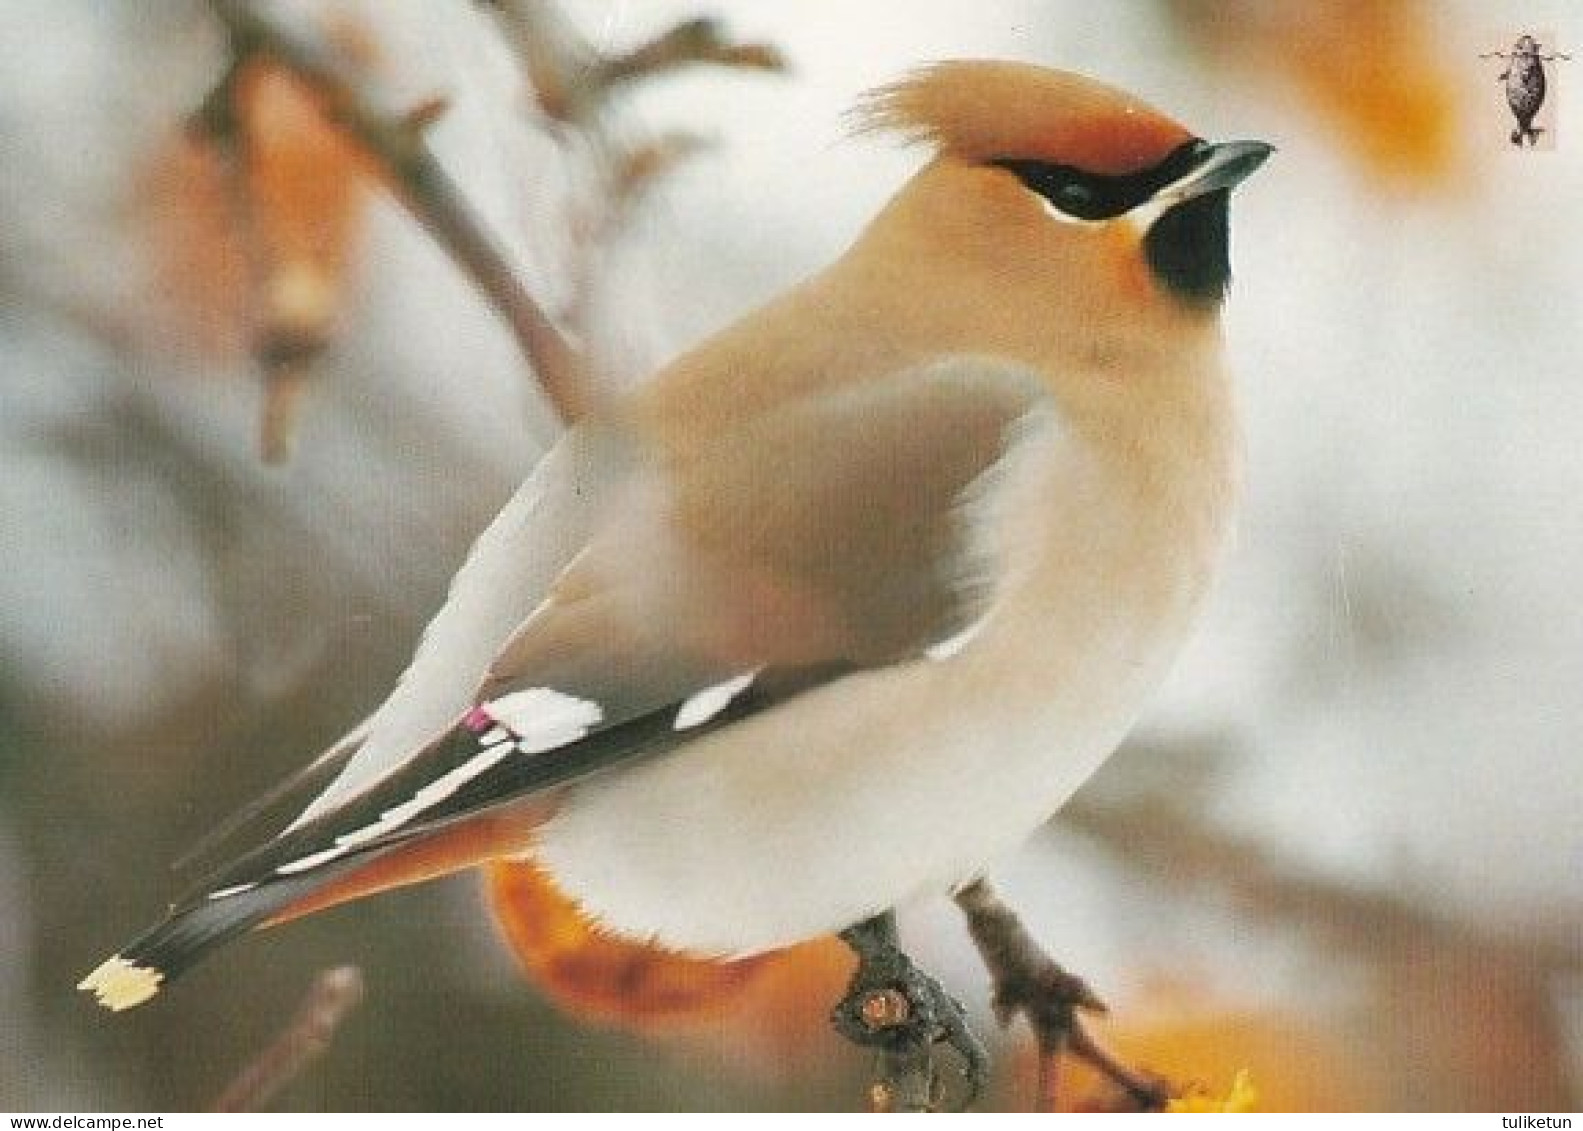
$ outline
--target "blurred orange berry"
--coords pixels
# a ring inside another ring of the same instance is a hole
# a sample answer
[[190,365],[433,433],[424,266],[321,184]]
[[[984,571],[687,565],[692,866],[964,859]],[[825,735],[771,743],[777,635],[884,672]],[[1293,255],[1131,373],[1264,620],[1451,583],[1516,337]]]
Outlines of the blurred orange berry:
[[[1210,1000],[1184,1000],[1178,992],[1166,991],[1117,1010],[1110,1019],[1094,1024],[1095,1033],[1124,1062],[1148,1074],[1161,1076],[1183,1090],[1167,1109],[1177,1113],[1235,1111],[1288,1112],[1340,1112],[1375,1109],[1378,1105],[1368,1067],[1352,1054],[1340,1036],[1287,1015]],[[1119,1099],[1115,1088],[1082,1063],[1062,1068],[1063,1107],[1078,1110],[1111,1110]],[[1031,1093],[1036,1062],[1031,1049],[1019,1060],[1020,1095]]]
[[1245,1113],[1258,1111],[1259,1093],[1251,1082],[1248,1071],[1244,1070],[1236,1074],[1228,1094],[1222,1099],[1217,1099],[1206,1092],[1191,1088],[1186,1094],[1168,1102],[1166,1113]]
[[[138,200],[151,250],[153,314],[165,348],[190,349],[202,356],[226,360],[251,352],[269,360],[309,356],[325,345],[340,309],[346,277],[361,235],[363,209],[375,175],[373,164],[328,120],[315,95],[295,76],[265,58],[243,61],[211,120],[171,138],[153,154],[140,177]],[[363,34],[349,26],[337,28],[331,37],[354,58],[372,55]]]
[[1334,129],[1355,160],[1378,180],[1401,188],[1430,187],[1448,184],[1458,165],[1456,77],[1450,69],[1438,24],[1445,14],[1417,0],[1380,3],[1375,0],[1333,0],[1320,4],[1272,4],[1257,0],[1167,0],[1169,8],[1197,42],[1223,63],[1289,82]]

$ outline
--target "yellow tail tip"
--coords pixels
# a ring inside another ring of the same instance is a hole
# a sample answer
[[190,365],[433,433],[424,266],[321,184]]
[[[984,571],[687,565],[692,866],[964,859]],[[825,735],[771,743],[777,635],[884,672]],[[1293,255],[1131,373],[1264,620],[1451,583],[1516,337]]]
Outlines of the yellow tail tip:
[[99,1004],[113,1011],[129,1009],[145,1002],[156,994],[165,976],[160,970],[141,966],[115,955],[104,962],[84,978],[77,986],[78,990],[93,993]]

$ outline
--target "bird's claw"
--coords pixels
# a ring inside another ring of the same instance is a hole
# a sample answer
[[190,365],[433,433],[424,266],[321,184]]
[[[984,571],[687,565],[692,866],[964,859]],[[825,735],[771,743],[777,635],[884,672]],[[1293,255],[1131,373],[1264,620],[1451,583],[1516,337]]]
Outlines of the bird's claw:
[[1083,979],[1066,971],[1054,962],[1040,955],[1040,961],[1030,969],[1017,970],[1015,975],[996,979],[991,1005],[996,1018],[1003,1027],[1009,1026],[1019,1015],[1025,1016],[1034,1032],[1042,1038],[1071,1030],[1079,1012],[1102,1014],[1106,1013],[1108,1008]]
[[1118,1086],[1141,1111],[1161,1111],[1174,1092],[1169,1080],[1127,1066],[1095,1039],[1084,1022],[1082,1014],[1105,1014],[1107,1006],[1083,979],[1066,971],[1046,954],[1023,925],[1019,917],[998,896],[986,881],[980,880],[958,891],[956,899],[968,918],[969,929],[993,982],[991,1005],[1001,1027],[1009,1027],[1020,1015],[1033,1032],[1040,1056],[1040,1110],[1055,1110],[1053,1062],[1064,1054],[1081,1060]]

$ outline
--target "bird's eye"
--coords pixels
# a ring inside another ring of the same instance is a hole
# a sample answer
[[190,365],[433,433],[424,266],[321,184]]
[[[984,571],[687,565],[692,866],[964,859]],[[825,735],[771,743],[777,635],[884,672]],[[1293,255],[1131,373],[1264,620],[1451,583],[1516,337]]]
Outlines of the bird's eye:
[[1052,203],[1062,210],[1077,216],[1086,216],[1095,207],[1097,195],[1092,188],[1079,182],[1068,182],[1061,185],[1054,193]]
[[1152,199],[1159,190],[1189,174],[1207,159],[1211,152],[1209,144],[1199,139],[1191,139],[1176,148],[1155,165],[1127,174],[1110,176],[1092,173],[1067,164],[1021,158],[999,158],[988,163],[1012,174],[1028,189],[1043,198],[1056,213],[1071,220],[1094,223],[1120,216]]
[[1080,221],[1099,221],[1121,214],[1130,204],[1113,191],[1115,179],[1094,176],[1069,166],[1028,160],[1006,159],[993,162],[1017,177],[1025,186],[1048,202],[1050,206],[1063,215]]

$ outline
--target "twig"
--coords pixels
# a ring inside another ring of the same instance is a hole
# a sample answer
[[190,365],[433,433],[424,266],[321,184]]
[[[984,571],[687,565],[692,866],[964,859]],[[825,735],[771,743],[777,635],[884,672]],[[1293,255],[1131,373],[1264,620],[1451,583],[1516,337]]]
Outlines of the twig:
[[582,123],[591,109],[587,76],[599,66],[599,56],[592,45],[551,0],[482,0],[482,6],[492,14],[508,47],[512,50],[545,115],[562,123]]
[[[909,1041],[898,1046],[881,1048],[876,1054],[873,1080],[870,1086],[869,1097],[871,1110],[878,1113],[903,1112],[929,1112],[937,1109],[937,1080],[933,1059],[933,1041]],[[878,1001],[880,995],[876,995],[871,1001]]]
[[706,139],[679,131],[633,147],[615,138],[603,119],[612,95],[625,86],[699,65],[782,73],[788,68],[782,55],[772,44],[732,42],[716,21],[705,19],[684,20],[630,51],[604,54],[575,26],[555,0],[479,0],[490,13],[534,93],[539,112],[552,123],[572,128],[587,142],[603,173],[603,192],[576,226],[582,253],[573,268],[566,324],[587,338],[590,307],[595,298],[592,285],[606,252],[631,218],[645,193],[675,166],[707,145]]
[[493,12],[535,91],[543,113],[558,121],[585,126],[602,111],[609,95],[624,83],[672,73],[697,64],[782,73],[788,68],[783,56],[772,44],[731,42],[715,20],[701,19],[683,21],[633,50],[612,56],[602,55],[570,22],[551,0],[485,0],[484,6]]
[[597,84],[606,89],[631,80],[658,76],[698,65],[710,65],[778,73],[786,71],[786,60],[773,45],[752,43],[740,44],[729,42],[718,22],[705,18],[684,21],[634,50],[604,60],[597,73]]
[[[1308,945],[1353,956],[1373,972],[1379,999],[1362,1020],[1361,1037],[1404,1069],[1393,1077],[1400,1103],[1430,1103],[1488,1110],[1523,1104],[1563,1108],[1576,1103],[1575,1085],[1565,1071],[1566,1026],[1554,995],[1557,978],[1576,977],[1583,968],[1583,950],[1574,925],[1510,927],[1460,920],[1396,892],[1365,889],[1319,874],[1254,841],[1241,839],[1202,821],[1198,809],[1183,804],[1179,793],[1149,793],[1126,800],[1102,802],[1080,795],[1062,811],[1062,820],[1129,865],[1178,890],[1188,885],[1211,887],[1227,895],[1243,913],[1311,933]],[[1433,1063],[1448,1069],[1444,1079],[1424,1069]]]
[[1548,936],[1531,929],[1518,937],[1456,921],[1386,890],[1369,891],[1313,873],[1257,844],[1207,826],[1166,797],[1150,796],[1119,802],[1097,802],[1079,795],[1062,810],[1060,823],[1112,850],[1132,866],[1166,877],[1174,884],[1195,883],[1218,886],[1249,910],[1283,922],[1309,922],[1338,940],[1376,953],[1390,941],[1410,947],[1431,936],[1520,955],[1524,964],[1566,975],[1583,971],[1583,949],[1572,930]]
[[841,936],[859,956],[859,966],[847,994],[831,1016],[837,1031],[855,1043],[875,1050],[873,1078],[869,1090],[870,1110],[877,1112],[923,1112],[933,1110],[935,1087],[933,1048],[936,1036],[932,1025],[922,1023],[904,988],[909,966],[890,967],[906,961],[901,955],[894,915],[885,914],[851,928]]
[[453,179],[435,157],[424,136],[424,128],[432,119],[434,106],[426,102],[416,114],[402,114],[382,105],[325,45],[300,36],[250,0],[208,0],[212,11],[224,23],[238,52],[264,53],[302,78],[322,100],[327,118],[380,165],[408,211],[424,226],[505,319],[557,414],[568,424],[597,411],[596,392],[586,376],[581,357],[527,291]]
[[218,1112],[239,1112],[258,1111],[276,1094],[325,1053],[340,1026],[361,1001],[364,993],[362,976],[357,967],[346,966],[325,971],[316,978],[295,1015],[283,1032],[237,1075],[223,1091],[211,1110]]
[[965,1109],[979,1097],[988,1071],[987,1053],[969,1026],[961,1005],[932,977],[923,971],[900,949],[894,914],[886,912],[841,931],[840,938],[858,955],[859,963],[845,994],[832,1011],[831,1020],[838,1033],[856,1045],[875,1052],[875,1074],[869,1091],[870,1107],[876,1111],[938,1111],[947,1098],[934,1053],[936,1044],[947,1044],[961,1060],[966,1093],[957,1102]]
[[591,321],[590,312],[596,297],[594,283],[604,266],[604,260],[632,222],[651,190],[677,167],[706,149],[709,141],[692,133],[672,132],[641,145],[612,153],[601,200],[591,203],[589,213],[576,225],[579,253],[569,270],[571,296],[565,321],[587,340]]

